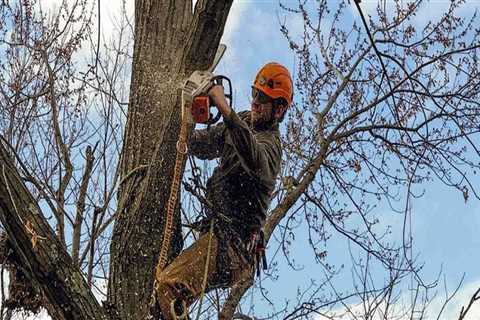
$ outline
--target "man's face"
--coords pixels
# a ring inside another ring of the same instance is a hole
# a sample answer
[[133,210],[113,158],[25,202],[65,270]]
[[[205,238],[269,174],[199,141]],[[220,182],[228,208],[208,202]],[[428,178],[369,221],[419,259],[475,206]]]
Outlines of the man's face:
[[271,121],[272,117],[273,99],[269,97],[262,92],[256,89],[257,88],[252,88],[252,92],[251,115],[251,121],[254,126]]

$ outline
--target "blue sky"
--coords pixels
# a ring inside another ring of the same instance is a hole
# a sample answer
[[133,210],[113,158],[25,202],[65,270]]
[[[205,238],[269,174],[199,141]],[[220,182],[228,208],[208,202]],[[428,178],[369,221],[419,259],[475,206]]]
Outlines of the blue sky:
[[[443,319],[451,319],[459,312],[459,308],[480,285],[479,254],[480,202],[472,197],[466,204],[461,193],[435,181],[420,187],[425,189],[424,197],[412,200],[412,229],[414,237],[413,251],[419,255],[418,261],[424,262],[423,274],[426,281],[433,281],[441,270],[448,288],[452,292],[465,272],[464,288],[444,314]],[[279,8],[278,1],[238,1],[233,4],[224,39],[229,48],[217,71],[226,74],[231,77],[236,88],[236,106],[240,109],[249,105],[248,100],[249,87],[257,68],[267,61],[274,60],[283,63],[293,71],[295,67],[295,59],[288,49],[288,44],[279,31],[278,20],[285,21],[292,32],[302,33],[303,26],[300,17],[293,14],[288,14]],[[287,299],[295,299],[297,286],[304,288],[308,287],[310,278],[319,278],[323,276],[318,265],[313,262],[312,253],[304,238],[300,236],[293,250],[297,263],[304,266],[303,271],[295,272],[286,266],[285,259],[279,255],[280,270],[278,282],[267,282],[263,284],[270,292],[275,301],[281,303]],[[431,1],[416,18],[416,25],[422,25],[429,20],[436,17],[448,7],[448,1]],[[338,265],[348,260],[347,245],[344,240],[330,241],[328,246],[329,260]],[[392,213],[387,204],[377,209],[383,223],[398,226],[403,222],[403,216]],[[376,1],[362,0],[362,8],[366,14],[375,14]],[[480,7],[480,1],[470,0],[460,13],[469,14]],[[351,285],[350,271],[346,268],[338,284],[348,289]],[[430,307],[432,314],[441,307],[437,299]],[[469,319],[478,319],[480,315],[480,307],[471,314]],[[298,1],[283,1],[284,4],[295,6]],[[352,19],[358,14],[352,5]],[[438,291],[443,292],[443,284]],[[257,297],[262,298],[258,292]]]
[[[445,314],[443,319],[451,319],[459,310],[459,306],[467,302],[468,298],[480,285],[479,253],[480,241],[478,234],[480,227],[480,202],[472,197],[466,204],[461,193],[435,182],[422,186],[425,190],[425,194],[422,198],[412,200],[412,227],[414,238],[414,254],[419,254],[419,261],[426,263],[422,273],[427,280],[434,280],[439,272],[443,271],[445,282],[452,291],[465,272],[464,287]],[[228,49],[216,72],[230,77],[234,87],[234,102],[237,111],[247,109],[249,105],[250,86],[257,69],[267,62],[276,61],[286,65],[294,74],[296,61],[279,29],[279,20],[285,21],[292,33],[301,32],[303,27],[301,18],[291,13],[287,14],[279,8],[277,0],[236,0],[233,5],[222,42],[227,43]],[[294,255],[296,262],[304,268],[296,273],[286,266],[285,259],[279,254],[279,279],[275,281],[266,280],[263,284],[270,293],[269,297],[277,304],[277,309],[281,309],[285,300],[295,300],[297,287],[305,289],[313,278],[322,279],[324,272],[314,263],[310,248],[301,234],[294,246]],[[328,241],[329,262],[339,265],[348,261],[348,244],[339,237],[338,241]],[[117,11],[111,2],[102,1],[102,29],[106,38],[112,33],[114,16]],[[430,18],[435,17],[446,8],[447,0],[432,1],[417,17],[417,23],[422,24]],[[383,204],[377,209],[383,223],[397,226],[402,223],[403,217],[390,211],[388,205]],[[341,277],[336,279],[336,283],[347,291],[351,285],[350,270],[346,267]],[[255,315],[260,316],[265,315],[267,305],[261,301],[261,294],[257,290],[254,294],[258,302]],[[376,1],[362,0],[362,7],[366,13],[374,14]],[[469,0],[463,13],[467,14],[480,7],[480,0]],[[480,307],[478,307],[468,320],[480,319]],[[129,11],[133,16],[133,0],[128,0],[126,4]],[[284,0],[284,4],[295,6],[298,1]],[[440,304],[436,302],[431,305],[432,312],[439,308]],[[58,3],[58,0],[40,0],[46,4]],[[357,12],[352,8],[350,13],[354,18]],[[440,293],[444,287],[439,287]],[[268,254],[273,254],[272,249]]]

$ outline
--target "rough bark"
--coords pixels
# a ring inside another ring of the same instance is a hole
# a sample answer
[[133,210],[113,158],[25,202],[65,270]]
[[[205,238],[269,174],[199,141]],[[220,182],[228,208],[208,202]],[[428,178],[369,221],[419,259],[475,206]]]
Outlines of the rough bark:
[[54,319],[106,319],[102,309],[88,287],[82,275],[42,214],[39,207],[21,179],[12,160],[1,142],[0,144],[0,220],[9,238],[9,243],[15,254],[16,266],[34,287],[42,292],[48,303],[49,312]]
[[[162,241],[164,214],[172,177],[176,151],[175,147],[180,126],[180,86],[190,72],[197,69],[207,69],[214,57],[233,0],[198,0],[193,14],[191,0],[161,1],[137,0],[135,10],[135,40],[130,99],[124,142],[120,165],[121,174],[117,215],[112,236],[108,301],[108,316],[95,299],[78,268],[43,216],[39,207],[23,183],[8,152],[0,145],[0,220],[7,233],[22,273],[46,298],[50,315],[55,319],[143,319],[148,311],[148,301],[152,292],[154,271]],[[176,224],[172,241],[170,258],[174,257],[181,248],[180,216],[177,203]]]
[[38,313],[40,309],[45,303],[44,299],[42,299],[42,295],[35,289],[25,276],[21,270],[15,267],[18,262],[8,241],[6,233],[0,231],[0,266],[2,267],[2,271],[6,271],[9,277],[8,292],[8,298],[2,296],[2,306],[9,310],[23,309],[33,313]]
[[[191,1],[137,1],[135,9],[135,42],[129,107],[124,144],[121,161],[121,183],[118,202],[117,218],[114,227],[111,248],[111,260],[108,302],[120,319],[142,319],[148,311],[148,302],[153,289],[153,276],[162,240],[164,216],[170,188],[176,152],[175,148],[180,126],[180,86],[190,72],[196,69],[206,69],[212,61],[220,40],[232,1],[216,0],[198,1],[193,15]],[[178,205],[175,215],[176,224],[170,250],[171,259],[181,250],[181,240],[180,219]]]

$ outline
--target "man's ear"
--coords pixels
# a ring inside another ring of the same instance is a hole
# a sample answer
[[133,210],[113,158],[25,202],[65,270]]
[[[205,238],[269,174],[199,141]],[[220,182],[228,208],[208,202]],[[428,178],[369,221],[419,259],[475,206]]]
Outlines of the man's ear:
[[286,110],[286,106],[282,104],[280,104],[276,106],[274,114],[275,119],[281,119],[283,115]]

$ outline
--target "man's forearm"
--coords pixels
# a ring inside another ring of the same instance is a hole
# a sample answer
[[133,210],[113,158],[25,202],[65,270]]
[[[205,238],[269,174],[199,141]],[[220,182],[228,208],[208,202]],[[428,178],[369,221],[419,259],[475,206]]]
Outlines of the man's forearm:
[[222,115],[222,116],[227,117],[229,116],[232,110],[228,103],[227,103],[226,99],[222,99],[218,105],[217,106],[218,109]]
[[213,159],[219,157],[221,153],[221,149],[223,148],[223,139],[224,123],[213,125],[209,130],[205,129],[193,130],[190,140],[189,149],[191,154],[201,159]]
[[232,110],[228,103],[224,94],[224,90],[222,86],[220,85],[214,85],[210,90],[208,94],[213,101],[219,111],[222,115],[224,117],[228,117],[230,114]]

